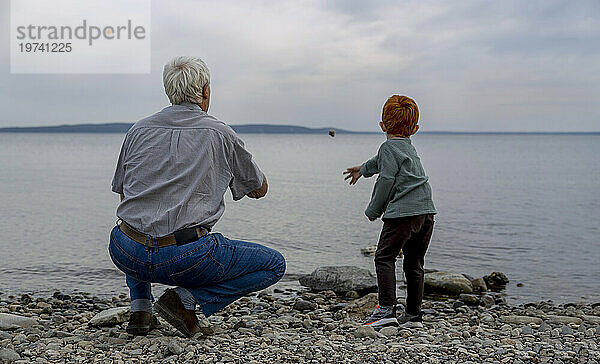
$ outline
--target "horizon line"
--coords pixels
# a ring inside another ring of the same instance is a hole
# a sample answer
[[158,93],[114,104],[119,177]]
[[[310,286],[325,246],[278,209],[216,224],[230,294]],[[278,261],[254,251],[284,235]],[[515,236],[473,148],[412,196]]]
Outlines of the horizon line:
[[[460,130],[456,131],[444,130],[421,130],[419,134],[600,134],[600,130],[596,131],[513,131],[515,130],[505,131],[492,130],[484,131],[476,131]],[[131,122],[110,122],[108,123],[91,123],[69,124],[48,125],[38,126],[12,126],[0,127],[0,132],[17,132],[21,130],[25,131],[29,129],[47,129],[65,127],[105,126],[110,125],[131,125],[136,124]],[[313,127],[291,124],[271,124],[257,123],[255,124],[226,124],[232,127],[249,127],[253,126],[260,127],[268,126],[277,127],[295,127],[313,130],[328,129],[338,130],[343,133],[366,134],[379,134],[383,132],[379,131],[359,131],[329,126],[317,127]],[[44,131],[35,131],[39,133]],[[86,134],[91,132],[82,132]]]

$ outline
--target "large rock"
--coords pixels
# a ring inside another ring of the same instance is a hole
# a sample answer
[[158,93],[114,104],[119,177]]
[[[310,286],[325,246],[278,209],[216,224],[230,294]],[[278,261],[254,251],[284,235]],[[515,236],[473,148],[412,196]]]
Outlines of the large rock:
[[108,327],[117,325],[124,322],[128,320],[130,309],[129,307],[115,307],[117,308],[112,308],[102,311],[97,314],[91,319],[88,324],[95,327]]
[[443,272],[439,271],[437,272],[425,273],[424,279],[425,289],[425,293],[434,293],[458,296],[462,293],[473,293],[473,288],[469,280],[461,274],[450,272]]
[[39,324],[38,323],[38,320],[28,317],[5,313],[0,313],[0,330],[10,330],[20,328],[24,328]]
[[5,362],[13,362],[18,360],[22,358],[20,356],[18,353],[11,349],[7,348],[4,348],[0,349],[0,362],[4,363]]
[[322,291],[331,290],[339,294],[343,294],[349,291],[355,291],[364,294],[377,291],[377,284],[376,279],[370,271],[353,266],[329,266],[315,269],[311,274],[300,277],[299,281],[302,286],[308,287],[316,291]]

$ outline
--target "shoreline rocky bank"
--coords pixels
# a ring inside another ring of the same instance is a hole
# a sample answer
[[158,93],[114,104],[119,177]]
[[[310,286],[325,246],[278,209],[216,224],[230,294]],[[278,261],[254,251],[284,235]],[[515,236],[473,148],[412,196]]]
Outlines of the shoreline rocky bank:
[[100,298],[84,293],[67,294],[56,292],[51,297],[13,296],[0,296],[0,362],[33,363],[107,362],[120,363],[152,362],[163,363],[262,363],[266,362],[315,363],[394,363],[405,362],[428,363],[600,363],[600,303],[575,303],[557,304],[547,301],[510,306],[496,294],[489,294],[494,303],[447,296],[440,300],[427,296],[424,302],[424,329],[383,328],[377,331],[361,325],[362,320],[377,304],[377,294],[358,290],[339,292],[328,289],[318,291],[296,285],[280,283],[270,289],[244,297],[209,319],[215,330],[214,335],[185,338],[161,319],[161,326],[143,338],[126,335],[129,301],[125,294],[108,298]]

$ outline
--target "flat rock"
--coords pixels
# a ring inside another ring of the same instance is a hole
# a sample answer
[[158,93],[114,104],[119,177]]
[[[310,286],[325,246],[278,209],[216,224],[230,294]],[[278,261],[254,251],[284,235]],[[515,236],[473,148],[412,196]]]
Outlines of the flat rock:
[[373,327],[367,326],[360,326],[355,329],[354,333],[354,337],[359,338],[377,338],[380,336],[378,335],[384,336],[380,334],[379,334],[375,331]]
[[436,293],[450,295],[458,295],[462,293],[473,293],[473,288],[469,280],[461,274],[450,272],[444,272],[440,271],[438,272],[425,273],[424,279],[425,289],[426,293]]
[[389,326],[391,327],[386,327],[382,328],[379,332],[389,338],[389,337],[393,337],[397,336],[398,332],[398,328],[397,327]]
[[565,316],[553,315],[549,315],[546,317],[549,322],[556,324],[566,325],[571,324],[579,325],[582,323],[582,319],[581,319],[577,317]]
[[582,316],[583,321],[587,322],[588,323],[596,325],[600,325],[600,316],[587,315],[583,315],[585,316]]
[[24,328],[39,324],[37,320],[30,317],[26,317],[12,314],[4,313],[0,313],[0,330],[9,330],[19,328]]
[[352,266],[328,266],[326,267],[320,267],[314,270],[311,274],[300,277],[299,281],[302,286],[308,287],[316,291],[323,291],[330,290],[340,294],[344,294],[349,291],[355,291],[363,294],[377,291],[377,285],[375,276],[368,270]]
[[539,325],[542,323],[542,319],[537,317],[527,316],[509,315],[507,316],[503,316],[501,317],[501,321],[508,324],[518,325],[522,325],[533,324]]
[[117,325],[124,322],[128,319],[130,311],[130,307],[117,307],[116,308],[112,308],[99,312],[87,323],[91,326],[98,327],[108,327]]
[[20,355],[15,351],[11,349],[7,348],[4,348],[0,349],[0,362],[13,362],[18,360],[21,359]]

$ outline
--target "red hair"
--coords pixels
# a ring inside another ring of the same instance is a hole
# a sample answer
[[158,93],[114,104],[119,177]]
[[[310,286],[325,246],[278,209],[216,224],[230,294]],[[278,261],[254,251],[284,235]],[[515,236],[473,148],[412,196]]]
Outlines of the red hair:
[[386,102],[383,107],[382,120],[386,127],[388,135],[389,134],[404,136],[409,136],[415,133],[419,117],[419,112],[418,107],[414,100],[406,96],[392,95]]

